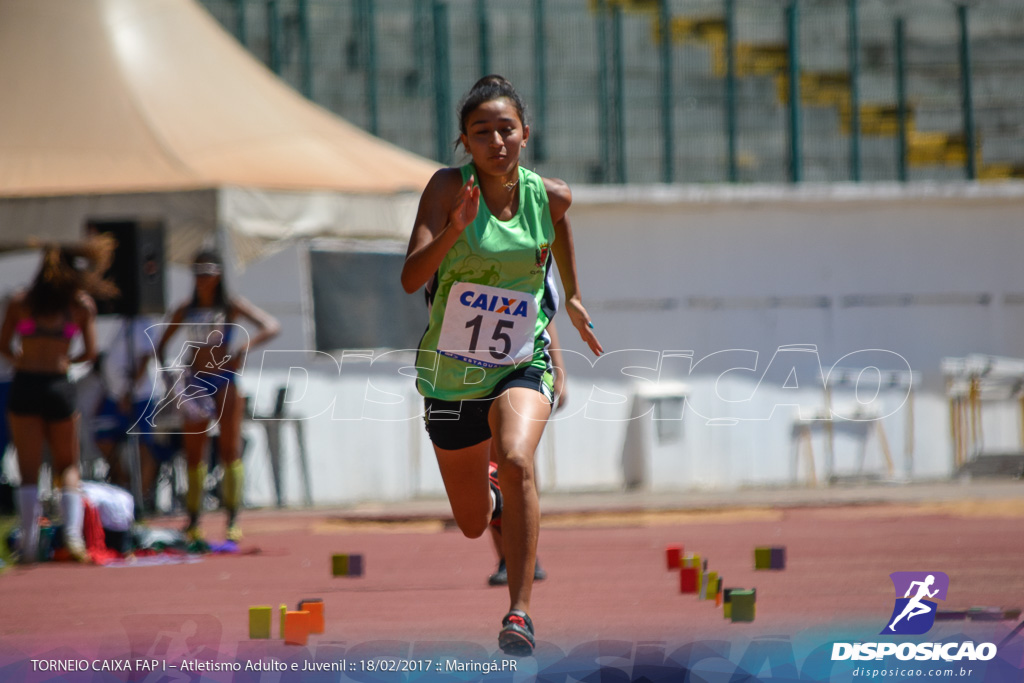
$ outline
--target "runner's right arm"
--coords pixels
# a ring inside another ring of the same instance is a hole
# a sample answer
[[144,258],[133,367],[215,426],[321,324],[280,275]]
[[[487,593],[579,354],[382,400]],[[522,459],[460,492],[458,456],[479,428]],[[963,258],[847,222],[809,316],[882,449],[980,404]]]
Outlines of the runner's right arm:
[[[18,309],[23,295],[19,293],[13,296],[7,301],[2,326],[0,326],[0,355],[9,363],[14,367],[18,359],[13,348],[13,339],[18,316]],[[4,415],[2,419],[7,419]]]
[[176,309],[173,314],[170,323],[165,330],[157,346],[156,353],[158,362],[161,366],[165,365],[165,351],[168,343],[177,330],[177,326],[181,323],[184,318],[188,304],[183,304]]
[[474,186],[475,178],[471,176],[464,185],[461,181],[461,174],[458,169],[446,168],[435,172],[422,195],[401,276],[402,287],[410,295],[428,282],[440,266],[445,256],[455,243],[463,231],[476,217],[479,205],[480,186]]

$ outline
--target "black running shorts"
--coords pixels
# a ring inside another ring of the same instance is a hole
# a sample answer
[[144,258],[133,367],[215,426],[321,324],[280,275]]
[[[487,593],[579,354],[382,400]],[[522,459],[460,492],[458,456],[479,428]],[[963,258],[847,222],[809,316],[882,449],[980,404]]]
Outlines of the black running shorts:
[[76,412],[76,394],[74,384],[62,373],[40,373],[17,371],[13,379],[9,395],[8,411],[11,415],[30,417],[39,417],[49,421],[66,420]]
[[492,438],[488,420],[489,410],[494,400],[506,390],[513,387],[523,387],[533,389],[544,395],[550,401],[552,397],[549,388],[551,384],[550,370],[526,365],[509,374],[498,384],[489,396],[478,399],[455,401],[447,401],[428,397],[424,399],[425,409],[424,418],[426,430],[432,443],[439,448],[446,450],[456,450],[473,446]]

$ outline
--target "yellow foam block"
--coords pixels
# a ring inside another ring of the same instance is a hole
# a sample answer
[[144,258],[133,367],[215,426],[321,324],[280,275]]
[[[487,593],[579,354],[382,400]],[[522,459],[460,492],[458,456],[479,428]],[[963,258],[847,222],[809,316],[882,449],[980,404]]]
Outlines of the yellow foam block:
[[272,609],[270,606],[253,606],[249,608],[249,637],[252,639],[269,639],[271,635]]
[[709,572],[706,574],[705,589],[705,599],[712,600],[717,600],[719,583],[718,572]]

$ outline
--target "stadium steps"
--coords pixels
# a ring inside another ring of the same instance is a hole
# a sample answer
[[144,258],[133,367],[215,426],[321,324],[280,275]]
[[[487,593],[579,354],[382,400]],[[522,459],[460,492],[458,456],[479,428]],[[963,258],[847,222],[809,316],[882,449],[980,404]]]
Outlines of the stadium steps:
[[[966,162],[966,140],[962,131],[918,131],[914,104],[908,103],[905,114],[907,131],[907,163],[909,167],[943,166],[948,167],[963,167]],[[773,76],[776,87],[776,97],[779,104],[788,107],[790,87],[788,47],[785,43],[756,44],[740,42],[736,45],[735,72],[737,78],[748,78],[752,76]],[[851,84],[849,71],[802,71],[800,75],[800,98],[803,105],[810,107],[832,107],[839,111],[842,135],[850,136],[852,121]],[[670,19],[673,43],[703,42],[711,52],[712,75],[723,79],[727,73],[726,37],[727,23],[724,17],[693,17],[677,16]],[[869,103],[860,105],[860,127],[862,136],[896,136],[899,131],[899,113],[897,104]],[[985,164],[982,159],[982,143],[979,133],[976,138],[976,163],[979,179],[988,180],[1023,177],[1024,163],[1018,164],[1004,162]],[[936,62],[939,54],[945,55],[946,46],[925,46],[914,51],[920,61],[922,54]],[[652,41],[660,40],[659,20],[652,21]],[[948,77],[940,73],[936,79],[940,85],[937,90],[948,89]]]
[[[544,142],[545,156],[537,156],[537,143],[528,146],[526,163],[545,175],[600,182],[611,180],[599,103],[595,16],[600,5],[621,7],[623,32],[625,149],[629,182],[658,182],[661,178],[661,82],[658,58],[659,0],[590,0],[585,4],[549,2],[547,113],[543,122],[535,120],[535,143]],[[675,159],[676,182],[722,182],[727,163],[724,106],[726,24],[718,0],[672,0]],[[964,157],[957,84],[955,12],[934,12],[933,0],[901,0],[900,9],[908,19],[908,140],[913,179],[962,178]],[[738,38],[736,48],[739,171],[742,182],[786,179],[788,58],[781,4],[737,1]],[[1024,177],[1024,121],[1022,117],[1024,9],[1018,0],[988,0],[970,12],[980,178]],[[426,156],[436,156],[430,4],[377,0],[379,131],[387,140]],[[807,2],[801,13],[801,99],[804,104],[802,137],[806,179],[838,180],[848,178],[851,113],[848,76],[845,72],[845,13]],[[861,177],[865,180],[891,180],[895,172],[896,107],[894,101],[891,10],[864,2],[861,38]],[[355,0],[311,0],[314,52],[313,99],[357,124],[368,128],[366,65],[362,63]],[[531,12],[489,1],[491,69],[518,83],[528,104],[536,104]],[[452,97],[456,97],[477,72],[476,20],[471,0],[450,0]],[[282,0],[276,5],[283,19],[283,77],[295,86],[301,81],[297,0]],[[247,46],[264,62],[268,62],[267,4],[249,1]],[[237,0],[202,0],[231,32],[235,27]]]

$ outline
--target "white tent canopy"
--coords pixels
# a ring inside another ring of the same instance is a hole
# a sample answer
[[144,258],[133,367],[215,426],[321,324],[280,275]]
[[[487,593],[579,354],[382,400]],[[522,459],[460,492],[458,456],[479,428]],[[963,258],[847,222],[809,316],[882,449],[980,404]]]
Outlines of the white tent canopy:
[[416,199],[437,165],[374,137],[302,98],[250,56],[206,11],[190,0],[0,0],[0,197],[0,241],[17,244],[31,238],[66,240],[79,238],[87,218],[160,218],[169,227],[171,258],[183,260],[219,226],[230,236],[236,255],[248,261],[270,242],[301,235],[405,236],[410,228]]

